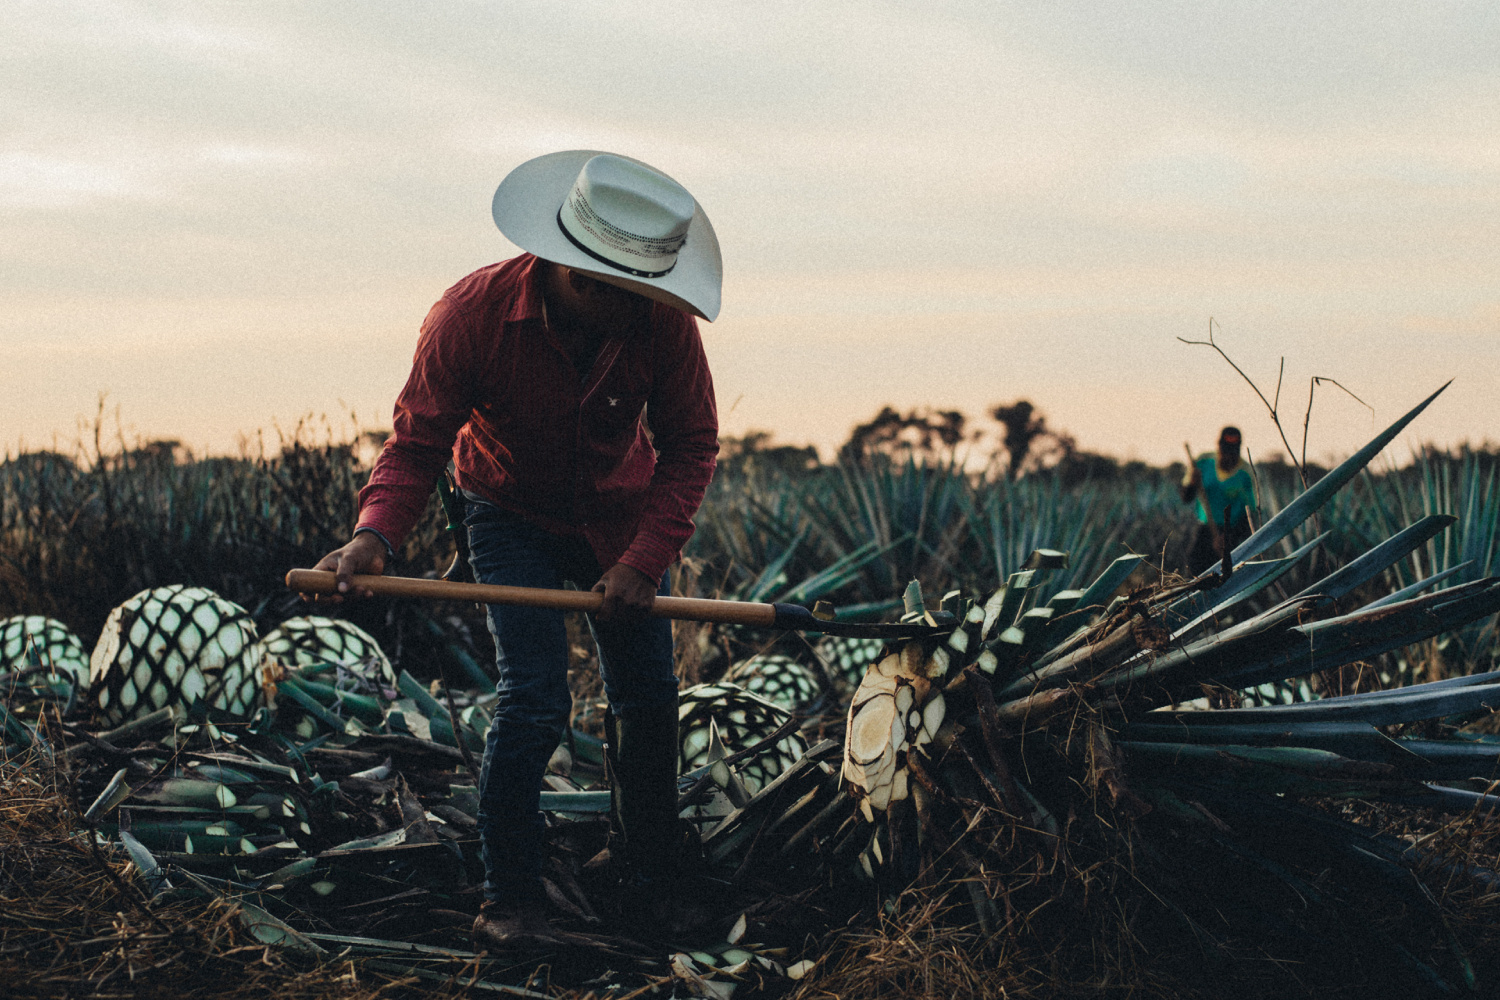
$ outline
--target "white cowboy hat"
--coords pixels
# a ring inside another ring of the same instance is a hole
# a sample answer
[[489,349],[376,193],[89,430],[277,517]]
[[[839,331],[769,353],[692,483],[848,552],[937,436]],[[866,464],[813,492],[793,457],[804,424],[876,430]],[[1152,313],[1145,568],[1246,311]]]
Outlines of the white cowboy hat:
[[712,321],[720,310],[722,263],[717,239],[707,216],[686,189],[665,174],[635,159],[597,151],[575,150],[543,155],[519,165],[500,183],[491,205],[494,219],[503,236],[527,252]]

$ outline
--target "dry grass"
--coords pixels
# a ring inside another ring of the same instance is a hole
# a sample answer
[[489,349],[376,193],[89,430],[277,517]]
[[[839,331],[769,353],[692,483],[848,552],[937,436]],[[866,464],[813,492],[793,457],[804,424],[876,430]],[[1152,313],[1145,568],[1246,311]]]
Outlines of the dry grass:
[[[228,1000],[328,1000],[372,1000],[377,997],[456,997],[469,995],[464,986],[379,969],[368,963],[334,955],[317,962],[255,940],[239,918],[239,906],[223,899],[188,898],[148,903],[140,881],[118,845],[96,845],[78,820],[66,774],[41,762],[24,760],[0,766],[0,981],[7,998],[147,998],[210,997]],[[463,975],[456,962],[452,974]]]

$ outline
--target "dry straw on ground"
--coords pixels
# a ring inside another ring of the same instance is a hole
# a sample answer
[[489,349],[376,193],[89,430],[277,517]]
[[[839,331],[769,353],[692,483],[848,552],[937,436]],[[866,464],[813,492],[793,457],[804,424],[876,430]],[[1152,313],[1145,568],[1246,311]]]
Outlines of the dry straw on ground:
[[[80,822],[66,773],[41,760],[20,760],[0,768],[0,981],[6,998],[156,998],[210,997],[225,1000],[372,1000],[377,997],[453,998],[469,994],[463,984],[475,971],[456,961],[448,976],[435,979],[382,970],[374,963],[333,956],[316,962],[258,940],[245,928],[233,901],[194,899],[149,902],[141,880],[118,845],[99,845]],[[526,981],[526,972],[519,970],[512,981]]]

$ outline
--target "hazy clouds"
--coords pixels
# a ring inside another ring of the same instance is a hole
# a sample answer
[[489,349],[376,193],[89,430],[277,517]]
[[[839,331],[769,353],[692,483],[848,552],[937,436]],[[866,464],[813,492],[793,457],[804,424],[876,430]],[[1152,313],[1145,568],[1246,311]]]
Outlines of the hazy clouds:
[[[368,423],[384,423],[427,305],[467,270],[514,253],[489,223],[488,200],[503,173],[526,157],[561,148],[607,148],[649,160],[686,183],[716,222],[727,261],[724,318],[705,330],[728,432],[767,426],[789,439],[831,444],[884,403],[969,408],[1026,395],[1088,446],[1165,458],[1236,419],[1254,447],[1270,430],[1235,375],[1205,351],[1176,344],[1218,317],[1236,357],[1266,379],[1284,353],[1300,394],[1308,374],[1330,375],[1357,389],[1386,420],[1453,375],[1460,379],[1416,429],[1441,441],[1500,436],[1493,395],[1500,376],[1500,9],[1486,3],[765,4],[12,3],[0,15],[6,58],[0,61],[0,427],[5,444],[45,442],[106,391],[139,433],[225,447],[237,432],[348,404]],[[1330,400],[1312,450],[1347,450],[1371,429],[1368,412]]]

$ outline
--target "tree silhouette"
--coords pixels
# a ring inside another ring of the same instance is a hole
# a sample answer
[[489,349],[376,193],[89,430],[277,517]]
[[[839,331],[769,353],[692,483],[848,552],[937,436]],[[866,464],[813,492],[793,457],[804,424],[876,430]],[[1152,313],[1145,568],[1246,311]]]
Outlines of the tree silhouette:
[[1003,444],[1007,455],[1006,473],[1009,480],[1016,480],[1031,450],[1033,443],[1039,438],[1049,434],[1044,417],[1037,413],[1034,405],[1024,398],[1007,405],[998,405],[990,413],[1004,428]]
[[847,442],[840,448],[840,459],[859,462],[877,454],[893,455],[908,454],[918,458],[937,458],[945,450],[950,451],[965,439],[966,416],[959,411],[919,409],[910,411],[904,416],[887,404],[871,421],[855,426]]

